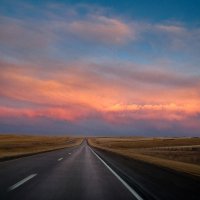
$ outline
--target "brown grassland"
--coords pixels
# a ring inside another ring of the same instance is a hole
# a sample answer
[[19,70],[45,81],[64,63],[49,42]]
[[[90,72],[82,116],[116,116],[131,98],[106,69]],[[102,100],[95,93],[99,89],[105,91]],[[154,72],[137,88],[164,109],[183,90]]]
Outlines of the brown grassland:
[[88,140],[90,145],[94,147],[115,153],[134,159],[140,160],[167,168],[193,175],[200,176],[200,138],[156,138],[134,137],[114,137],[116,138],[108,137],[100,138],[89,138]]
[[49,151],[73,146],[78,145],[82,142],[82,138],[69,137],[63,136],[39,136],[19,135],[8,135],[0,134],[0,160],[6,160],[23,156],[35,154],[37,153]]

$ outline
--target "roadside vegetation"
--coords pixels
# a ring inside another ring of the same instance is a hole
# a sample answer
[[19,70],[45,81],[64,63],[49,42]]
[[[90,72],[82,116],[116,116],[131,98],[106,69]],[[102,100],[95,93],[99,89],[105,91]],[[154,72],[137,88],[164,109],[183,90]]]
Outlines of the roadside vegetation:
[[20,135],[8,135],[0,134],[0,160],[6,160],[34,154],[63,148],[67,147],[71,147],[77,145],[81,143],[83,139],[81,138],[70,137],[62,136],[40,136]]
[[88,140],[90,145],[97,148],[119,154],[130,158],[139,160],[158,165],[164,167],[190,174],[200,176],[200,138],[156,138],[134,137],[121,137],[111,138],[105,137],[103,138],[91,138]]

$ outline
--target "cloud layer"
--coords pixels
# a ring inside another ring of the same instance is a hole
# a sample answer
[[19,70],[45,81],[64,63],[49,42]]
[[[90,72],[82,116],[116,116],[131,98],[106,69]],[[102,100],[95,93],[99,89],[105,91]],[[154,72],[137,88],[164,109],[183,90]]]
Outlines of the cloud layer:
[[[49,125],[53,124],[52,129],[60,126],[64,129],[60,132],[71,131],[79,133],[82,131],[86,134],[91,131],[97,134],[103,133],[130,134],[149,134],[165,134],[186,133],[186,131],[193,130],[187,135],[197,135],[200,130],[200,110],[199,106],[200,100],[200,72],[197,65],[199,60],[198,54],[199,50],[200,32],[199,28],[190,27],[183,23],[171,21],[165,22],[155,22],[139,21],[120,15],[113,14],[111,10],[107,10],[97,6],[79,5],[69,7],[58,4],[48,4],[42,11],[38,9],[39,20],[36,16],[19,17],[8,15],[1,15],[0,21],[1,25],[0,36],[0,117],[2,130],[9,131],[9,126],[19,128],[19,124],[23,124],[24,130],[36,130],[30,125],[33,121],[40,126],[45,121],[47,133]],[[25,8],[33,11],[37,7],[31,6]]]

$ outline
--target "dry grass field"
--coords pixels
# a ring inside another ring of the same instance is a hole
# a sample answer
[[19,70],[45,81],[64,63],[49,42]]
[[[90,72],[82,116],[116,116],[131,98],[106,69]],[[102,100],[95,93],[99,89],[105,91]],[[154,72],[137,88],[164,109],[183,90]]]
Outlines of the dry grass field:
[[90,138],[89,141],[90,145],[98,148],[117,153],[121,155],[140,160],[150,163],[173,169],[174,170],[180,171],[191,174],[195,175],[200,176],[200,138],[156,138],[134,137],[123,137],[119,138]]
[[82,142],[83,138],[76,138],[60,136],[38,136],[18,135],[6,135],[0,134],[0,160],[5,160],[13,158],[21,157],[22,156],[35,154],[41,152],[49,151],[73,146],[78,145]]

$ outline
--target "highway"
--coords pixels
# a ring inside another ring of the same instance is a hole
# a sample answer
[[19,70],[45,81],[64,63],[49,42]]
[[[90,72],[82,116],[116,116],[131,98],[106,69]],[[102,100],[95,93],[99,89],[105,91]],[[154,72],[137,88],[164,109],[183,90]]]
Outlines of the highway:
[[80,146],[49,152],[2,162],[0,164],[0,199],[3,200],[52,200],[113,200],[143,200],[147,199],[151,200],[155,199],[160,200],[185,200],[183,199],[195,200],[200,199],[200,179],[192,177],[145,163],[97,150],[90,148],[85,140]]

